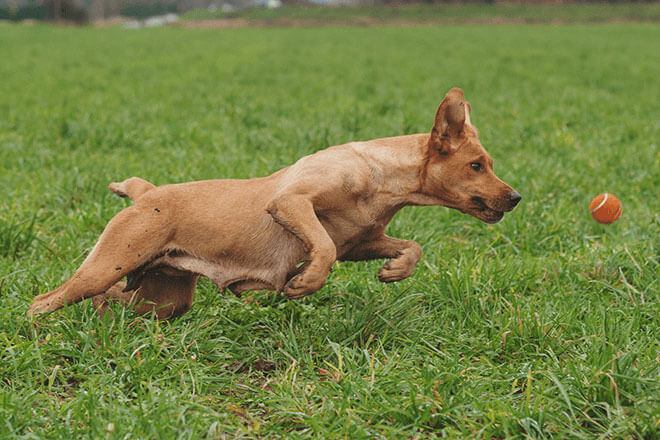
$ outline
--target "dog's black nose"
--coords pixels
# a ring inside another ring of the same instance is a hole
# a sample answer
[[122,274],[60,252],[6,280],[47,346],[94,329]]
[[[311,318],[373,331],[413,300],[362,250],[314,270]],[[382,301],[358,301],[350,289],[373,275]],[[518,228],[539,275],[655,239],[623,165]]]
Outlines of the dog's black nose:
[[522,197],[517,191],[514,190],[509,193],[509,197],[512,207],[515,207],[520,201]]

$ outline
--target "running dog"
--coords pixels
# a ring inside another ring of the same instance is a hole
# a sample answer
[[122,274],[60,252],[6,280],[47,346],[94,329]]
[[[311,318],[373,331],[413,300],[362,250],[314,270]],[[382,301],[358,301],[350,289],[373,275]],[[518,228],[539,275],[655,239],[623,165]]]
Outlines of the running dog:
[[294,300],[313,293],[323,287],[334,261],[388,259],[377,273],[381,282],[395,282],[410,277],[423,252],[417,242],[389,237],[384,231],[396,212],[406,206],[442,205],[469,214],[487,223],[496,223],[521,200],[521,195],[494,175],[491,158],[479,141],[477,131],[470,121],[470,108],[461,89],[452,89],[447,93],[436,112],[431,133],[400,136],[334,146],[302,158],[292,165],[263,178],[210,180],[159,186],[134,177],[109,186],[112,191],[135,201],[111,219],[93,249],[70,279],[52,291],[35,297],[28,311],[28,316],[49,312],[90,297],[101,312],[111,298],[133,305],[138,313],[154,313],[159,318],[179,316],[190,308],[199,275],[209,277],[223,292],[226,288],[237,294],[250,290],[275,290]]

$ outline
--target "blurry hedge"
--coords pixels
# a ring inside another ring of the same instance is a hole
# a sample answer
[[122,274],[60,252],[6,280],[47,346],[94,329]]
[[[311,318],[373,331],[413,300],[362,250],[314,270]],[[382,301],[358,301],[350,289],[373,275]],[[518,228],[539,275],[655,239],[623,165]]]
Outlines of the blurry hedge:
[[177,3],[157,3],[149,4],[129,3],[123,5],[120,11],[120,14],[125,17],[132,17],[138,19],[144,19],[149,17],[171,13],[178,13],[178,8]]
[[19,21],[31,19],[36,20],[45,20],[48,16],[48,10],[44,5],[38,4],[30,4],[19,7],[10,7],[4,6],[0,7],[0,20],[4,20]]

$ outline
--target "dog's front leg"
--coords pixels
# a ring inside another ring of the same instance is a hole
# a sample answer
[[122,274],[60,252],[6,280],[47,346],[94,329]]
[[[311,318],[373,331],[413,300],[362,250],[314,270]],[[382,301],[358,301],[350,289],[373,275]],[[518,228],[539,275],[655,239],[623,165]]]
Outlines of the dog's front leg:
[[284,294],[291,299],[301,298],[318,290],[324,285],[331,268],[336,259],[336,248],[331,238],[316,216],[311,200],[306,195],[285,195],[277,198],[268,206],[268,211],[275,221],[301,240],[309,254],[310,259],[301,273],[296,275],[287,282],[283,290]]
[[358,261],[385,258],[391,258],[379,270],[378,277],[381,282],[395,282],[409,277],[413,271],[422,254],[422,247],[414,241],[398,239],[387,236],[383,234],[381,237],[358,245],[349,252],[341,257],[340,260]]

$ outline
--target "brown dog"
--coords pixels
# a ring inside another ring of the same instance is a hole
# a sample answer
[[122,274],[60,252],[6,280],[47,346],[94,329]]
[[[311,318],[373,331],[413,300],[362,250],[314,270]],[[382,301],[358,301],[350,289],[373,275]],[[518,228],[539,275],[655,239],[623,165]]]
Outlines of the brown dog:
[[432,133],[394,137],[335,146],[302,158],[294,164],[267,177],[247,180],[211,180],[156,187],[136,177],[109,186],[112,191],[135,200],[135,205],[123,210],[110,221],[91,252],[71,278],[58,288],[35,298],[28,312],[29,317],[92,297],[96,306],[103,309],[108,297],[134,303],[138,314],[154,311],[159,318],[180,315],[190,307],[198,275],[209,277],[223,292],[227,287],[236,294],[247,290],[276,290],[291,298],[300,298],[321,289],[335,260],[364,260],[389,258],[377,275],[382,282],[398,281],[410,276],[423,251],[417,242],[387,237],[384,229],[398,210],[407,205],[441,205],[456,209],[489,223],[497,222],[520,201],[521,196],[494,175],[491,158],[479,142],[477,132],[470,122],[470,107],[460,89],[451,89],[438,107]]

